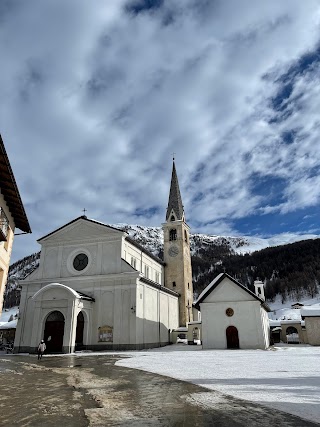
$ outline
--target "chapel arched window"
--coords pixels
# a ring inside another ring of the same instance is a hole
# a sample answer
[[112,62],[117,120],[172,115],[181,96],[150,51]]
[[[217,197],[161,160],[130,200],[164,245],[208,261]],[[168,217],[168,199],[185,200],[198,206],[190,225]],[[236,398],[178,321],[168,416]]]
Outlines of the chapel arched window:
[[170,219],[170,221],[175,221],[175,218],[173,214]]

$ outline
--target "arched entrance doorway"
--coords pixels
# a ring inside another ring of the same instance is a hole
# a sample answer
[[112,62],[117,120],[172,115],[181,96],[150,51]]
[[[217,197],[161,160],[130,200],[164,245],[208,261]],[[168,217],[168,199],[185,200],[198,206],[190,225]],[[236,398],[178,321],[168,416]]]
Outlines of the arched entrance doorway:
[[83,348],[83,341],[84,323],[84,316],[82,312],[79,312],[77,319],[76,336],[75,345],[77,350],[79,350]]
[[52,311],[48,316],[46,320],[44,334],[44,338],[47,348],[47,352],[50,353],[58,352],[62,352],[63,341],[65,320],[63,314],[59,311]]
[[239,340],[238,331],[236,327],[234,326],[229,326],[226,330],[227,344],[227,348],[230,349],[238,349],[239,347]]
[[286,337],[287,343],[298,344],[300,343],[300,340],[298,331],[295,327],[291,326],[289,326],[286,330]]

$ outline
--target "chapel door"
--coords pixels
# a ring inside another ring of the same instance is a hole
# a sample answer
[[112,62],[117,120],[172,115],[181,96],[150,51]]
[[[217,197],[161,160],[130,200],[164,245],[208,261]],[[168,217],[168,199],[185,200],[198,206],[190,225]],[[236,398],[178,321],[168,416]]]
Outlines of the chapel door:
[[44,335],[44,339],[46,346],[46,352],[51,353],[62,352],[63,341],[65,320],[63,314],[59,311],[52,311],[47,318],[45,325]]
[[84,317],[82,312],[79,312],[79,313],[77,317],[76,337],[76,339],[75,343],[77,350],[80,350],[83,346],[83,341],[84,323]]
[[238,332],[237,328],[233,326],[229,326],[226,330],[227,344],[227,348],[230,349],[238,349],[239,347],[239,341]]

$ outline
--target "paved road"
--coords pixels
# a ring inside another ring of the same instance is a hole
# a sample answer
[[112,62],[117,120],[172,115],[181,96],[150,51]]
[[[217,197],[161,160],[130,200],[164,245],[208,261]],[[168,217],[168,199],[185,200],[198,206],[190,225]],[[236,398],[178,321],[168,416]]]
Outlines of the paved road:
[[320,424],[315,424],[290,415],[248,402],[228,397],[217,392],[213,392],[195,385],[149,373],[120,367],[114,365],[119,356],[106,355],[100,356],[84,356],[44,357],[39,363],[35,356],[0,356],[0,426],[42,426],[82,427],[87,426],[126,426],[135,427],[158,426],[171,427],[175,426],[252,427],[313,427]]

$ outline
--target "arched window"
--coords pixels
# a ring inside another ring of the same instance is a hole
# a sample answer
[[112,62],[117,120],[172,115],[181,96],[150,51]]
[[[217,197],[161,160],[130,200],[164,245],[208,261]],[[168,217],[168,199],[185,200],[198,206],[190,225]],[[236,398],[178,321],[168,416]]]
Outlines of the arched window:
[[184,230],[184,238],[186,243],[188,243],[188,239],[186,230]]
[[65,319],[64,318],[63,314],[59,311],[52,311],[48,316],[46,320],[46,322],[52,322],[59,321],[64,322]]
[[175,221],[175,218],[173,214],[170,219],[170,221]]
[[171,229],[169,235],[169,240],[172,241],[177,239],[177,233],[176,229]]

